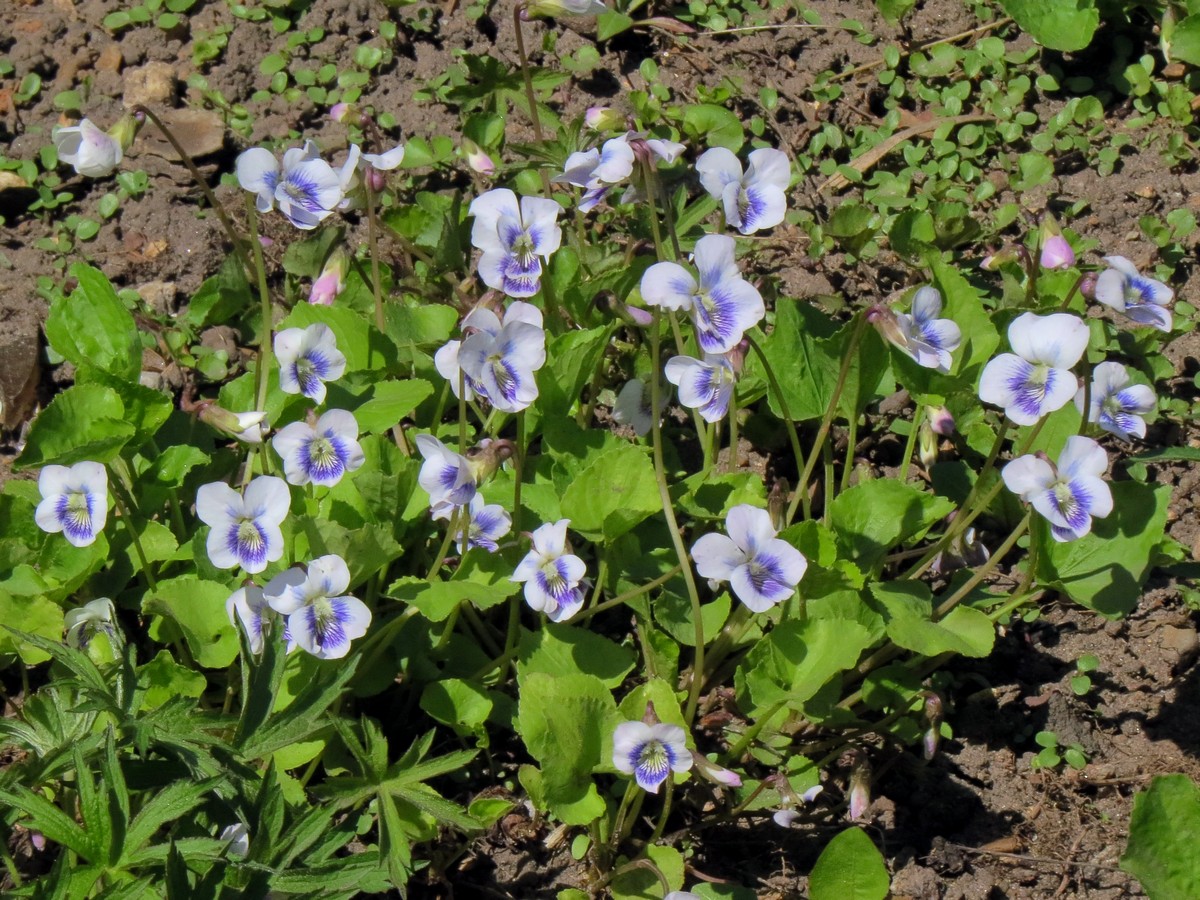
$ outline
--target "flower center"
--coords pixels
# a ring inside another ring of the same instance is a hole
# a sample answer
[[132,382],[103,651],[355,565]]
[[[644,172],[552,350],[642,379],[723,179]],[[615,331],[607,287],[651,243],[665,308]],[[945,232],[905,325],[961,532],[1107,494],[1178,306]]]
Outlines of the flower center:
[[670,765],[670,756],[665,746],[659,740],[650,740],[639,750],[635,766],[653,781],[660,781],[665,778]]
[[313,638],[316,645],[323,648],[329,645],[339,645],[346,639],[343,624],[329,599],[325,597],[318,597],[311,602],[311,621]]
[[540,571],[543,577],[544,585],[546,591],[557,598],[566,588],[566,582],[559,570],[557,563],[557,559],[549,559],[540,566]]
[[77,532],[90,530],[91,524],[90,502],[87,493],[83,491],[72,491],[68,496],[64,518],[73,530]]
[[1065,519],[1072,522],[1076,519],[1078,502],[1069,483],[1064,481],[1058,481],[1053,485],[1052,490],[1055,504]]
[[253,519],[243,519],[238,523],[237,534],[238,544],[251,556],[256,556],[264,549],[264,542],[262,533]]
[[312,467],[317,470],[328,471],[336,468],[340,462],[338,453],[332,442],[327,437],[319,436],[310,441],[309,454]]
[[530,267],[536,256],[533,241],[527,232],[523,232],[514,240],[511,251],[523,269]]

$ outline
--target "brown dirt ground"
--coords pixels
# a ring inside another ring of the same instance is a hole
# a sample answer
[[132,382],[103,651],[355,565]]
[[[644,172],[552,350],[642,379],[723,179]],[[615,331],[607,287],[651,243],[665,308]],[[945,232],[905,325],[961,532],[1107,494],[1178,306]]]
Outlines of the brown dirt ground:
[[[1159,577],[1127,620],[1112,623],[1051,599],[1040,621],[1005,632],[992,658],[952,665],[956,689],[947,715],[956,735],[927,766],[906,753],[885,762],[871,811],[874,834],[887,853],[895,898],[1021,900],[1068,897],[1099,900],[1143,896],[1134,881],[1117,869],[1134,795],[1154,774],[1177,771],[1200,777],[1200,669],[1196,669],[1196,616],[1181,603],[1175,583]],[[46,85],[36,103],[18,111],[0,104],[0,137],[10,157],[33,157],[58,119],[49,101],[57,91],[90,83],[89,115],[107,124],[118,116],[123,94],[151,63],[164,63],[171,76],[158,106],[168,110],[203,104],[185,85],[192,70],[190,36],[137,27],[112,37],[99,22],[116,5],[110,0],[9,0],[0,4],[0,51],[20,72],[37,71]],[[728,73],[742,79],[748,97],[769,81],[783,99],[772,125],[785,148],[799,148],[827,116],[851,121],[870,115],[869,80],[848,80],[844,99],[821,110],[804,101],[805,89],[821,69],[869,64],[881,53],[840,32],[793,29],[728,38],[700,37],[689,47],[642,33],[613,43],[603,73],[565,85],[555,102],[572,115],[596,101],[620,105],[620,91],[645,87],[637,67],[643,57],[657,58],[662,79],[685,100]],[[182,302],[219,264],[226,252],[215,217],[202,215],[186,171],[161,156],[147,128],[124,165],[148,172],[152,187],[141,200],[126,202],[97,238],[71,255],[95,262],[120,286],[173,285],[171,302]],[[1020,200],[1035,212],[1049,201],[1089,200],[1088,212],[1072,226],[1143,265],[1151,253],[1132,225],[1140,215],[1200,204],[1200,173],[1169,170],[1151,153],[1127,155],[1118,171],[1103,179],[1087,167],[1062,166],[1050,186]],[[415,105],[411,92],[450,65],[457,49],[517,59],[507,15],[498,6],[477,23],[467,20],[460,3],[432,37],[402,29],[394,62],[363,99],[396,115],[403,136],[455,134],[455,116],[436,104]],[[550,897],[580,876],[564,849],[545,850],[543,833],[516,825],[473,846],[442,885],[414,886],[415,897]],[[250,102],[250,93],[267,85],[257,63],[286,38],[233,20],[225,3],[206,0],[191,12],[192,34],[223,24],[236,24],[223,57],[203,69],[211,86],[255,111],[252,140],[301,128],[330,152],[345,145],[345,132],[317,110]],[[0,205],[10,222],[0,236],[0,325],[0,388],[11,399],[23,384],[43,309],[34,280],[49,271],[47,257],[32,245],[50,232],[46,219],[13,211],[16,199],[0,193]],[[768,822],[704,835],[691,862],[696,876],[752,885],[762,898],[801,898],[816,846],[811,828],[782,833]],[[912,276],[886,253],[872,262],[849,264],[835,255],[816,266],[805,260],[805,236],[781,226],[766,247],[784,290],[798,297],[840,291],[852,298],[878,297]],[[864,0],[820,0],[811,4],[827,23],[856,17],[885,40],[953,35],[977,24],[969,8],[958,0],[920,2],[902,33],[882,23]],[[328,32],[309,53],[335,60],[374,34],[381,8],[369,0],[314,0],[299,22]],[[1200,529],[1195,500],[1200,476],[1194,468],[1162,465],[1152,476],[1175,487],[1170,534],[1194,548]],[[1084,745],[1091,761],[1083,772],[1032,770],[1033,734],[1044,728]],[[1194,334],[1179,339],[1167,350],[1179,373],[1169,388],[1194,400],[1200,343]],[[1067,685],[1076,659],[1087,652],[1102,660],[1092,693],[1076,699]],[[213,183],[247,143],[230,133],[221,149],[199,161]],[[67,211],[91,211],[108,186],[70,177],[65,186],[77,196]],[[1200,445],[1200,432],[1157,426],[1149,443]],[[1188,258],[1178,272],[1177,294],[1195,298],[1195,260]],[[828,203],[809,183],[798,188],[792,201],[821,212]],[[588,39],[564,28],[558,46],[572,50]],[[46,371],[38,394],[43,403],[54,389],[55,373]],[[510,120],[510,142],[529,137],[519,117]],[[232,188],[217,193],[234,212],[242,201]],[[2,451],[12,453],[16,432],[8,432]],[[0,484],[8,474],[8,457],[0,458]]]

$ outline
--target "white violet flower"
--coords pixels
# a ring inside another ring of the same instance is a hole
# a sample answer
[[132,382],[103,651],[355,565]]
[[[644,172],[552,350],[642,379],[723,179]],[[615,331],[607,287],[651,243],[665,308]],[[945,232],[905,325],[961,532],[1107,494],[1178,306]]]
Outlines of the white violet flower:
[[1094,291],[1096,300],[1124,314],[1137,323],[1152,326],[1167,333],[1172,329],[1172,316],[1169,305],[1174,296],[1173,290],[1163,282],[1141,275],[1129,260],[1120,256],[1108,256],[1103,259],[1110,267],[1098,277]]
[[345,593],[350,583],[349,569],[341,557],[332,554],[317,558],[307,565],[307,571],[293,567],[279,574],[264,587],[263,594],[270,607],[287,618],[286,635],[291,646],[298,646],[319,659],[337,659],[346,656],[353,640],[366,634],[372,619],[372,613],[361,600]]
[[79,175],[95,178],[105,177],[113,173],[123,159],[123,150],[119,139],[102,130],[88,119],[83,117],[77,126],[56,127],[52,134],[59,161],[71,165]]
[[38,487],[43,499],[36,508],[35,521],[42,530],[51,533],[62,532],[69,543],[77,547],[90,546],[103,529],[107,518],[107,471],[100,462],[86,461],[69,466],[49,465],[44,467],[39,476]]
[[304,230],[312,230],[336,209],[343,199],[343,177],[320,157],[316,145],[306,140],[302,148],[290,148],[283,154],[282,166],[272,153],[264,148],[252,148],[240,154],[236,162],[236,173],[239,184],[246,190],[256,194],[256,208],[264,214],[277,206],[295,227]]
[[561,245],[561,230],[556,220],[562,208],[554,200],[537,197],[522,197],[519,202],[515,192],[500,187],[474,198],[467,213],[475,218],[471,237],[472,245],[483,252],[478,265],[479,273],[485,284],[514,298],[531,297],[539,291],[542,268],[540,258],[548,259]]
[[723,235],[707,235],[696,242],[693,258],[699,277],[699,282],[685,267],[673,262],[660,262],[650,266],[642,276],[640,288],[644,300],[650,305],[689,312],[695,326],[700,349],[706,353],[725,353],[733,349],[741,340],[745,331],[757,324],[765,316],[765,306],[758,290],[742,278],[734,261],[734,239]]
[[1017,317],[1010,325],[1008,331],[1009,344],[1014,352],[1001,354],[988,362],[981,375],[979,394],[981,400],[1004,408],[1007,416],[1018,425],[1033,425],[1045,414],[1063,408],[1077,393],[1078,380],[1071,370],[1086,350],[1090,336],[1088,326],[1076,316],[1062,313],[1040,316],[1030,312]]
[[206,484],[198,490],[196,500],[196,515],[211,528],[207,541],[207,551],[211,562],[218,568],[234,568],[240,565],[246,572],[253,574],[263,571],[269,563],[281,558],[284,550],[281,523],[287,517],[291,498],[289,489],[284,480],[273,476],[260,476],[253,479],[243,495],[221,482]]
[[696,160],[696,169],[703,187],[714,198],[722,201],[727,223],[745,235],[777,225],[783,221],[786,210],[786,191],[790,181],[791,169],[787,155],[777,149],[763,148],[750,153],[745,174],[736,156],[727,148],[711,148]]
[[527,602],[534,610],[545,612],[552,621],[558,622],[568,620],[582,607],[584,596],[580,583],[586,573],[586,566],[580,558],[567,552],[566,546],[568,519],[562,519],[556,522],[544,524],[531,534],[533,548],[518,565],[510,579],[515,582],[525,582],[524,595]]
[[807,561],[800,551],[776,536],[768,511],[744,503],[732,508],[725,519],[728,536],[714,533],[702,536],[692,547],[692,556],[700,575],[712,581],[729,581],[734,594],[753,612],[763,612],[792,596],[807,568]]
[[[1126,441],[1134,437],[1145,438],[1146,424],[1144,417],[1154,411],[1157,405],[1156,396],[1150,387],[1140,384],[1130,384],[1130,378],[1125,367],[1115,362],[1105,362],[1097,365],[1093,373],[1086,421],[1098,424],[1103,429]],[[1076,407],[1083,413],[1085,390],[1081,386],[1075,398]]]
[[613,738],[613,765],[621,772],[634,775],[636,783],[646,791],[656,793],[672,771],[686,772],[693,766],[693,757],[686,745],[686,733],[681,726],[662,723],[650,724],[640,721],[626,721],[616,727]]
[[358,440],[358,424],[352,413],[337,409],[325,411],[313,426],[301,421],[292,423],[281,429],[272,440],[272,445],[283,461],[285,476],[288,482],[295,485],[314,484],[331,487],[339,482],[344,475],[361,467],[365,458]]
[[1114,509],[1110,488],[1101,477],[1107,469],[1108,461],[1105,451],[1092,439],[1080,436],[1070,436],[1067,441],[1056,465],[1042,454],[1022,456],[1008,463],[1001,473],[1006,486],[1034,508],[1050,522],[1052,534],[1056,541],[1067,542],[1084,536],[1091,531],[1093,517],[1104,518]]
[[280,367],[279,377],[280,389],[286,393],[303,395],[318,404],[324,401],[326,394],[325,382],[335,380],[343,375],[346,367],[346,357],[337,349],[335,335],[327,325],[317,323],[304,328],[289,328],[277,333],[274,339],[274,351]]

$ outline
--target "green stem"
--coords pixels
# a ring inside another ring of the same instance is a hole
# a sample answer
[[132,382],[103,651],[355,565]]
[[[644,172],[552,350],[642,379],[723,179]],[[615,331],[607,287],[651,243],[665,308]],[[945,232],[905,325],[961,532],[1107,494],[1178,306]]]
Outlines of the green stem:
[[[786,520],[789,524],[793,519],[802,497],[807,495],[809,481],[837,411],[840,398],[846,384],[851,366],[867,322],[865,315],[858,313],[847,346],[844,351],[842,363],[830,402],[821,423],[813,446],[797,486],[797,491],[788,509]],[[826,505],[830,502],[826,496]]]
[[848,421],[848,427],[846,455],[839,485],[839,491],[844,491],[849,485],[849,481],[854,467],[855,453],[857,443],[858,415],[852,415]]
[[668,773],[663,805],[661,810],[653,832],[648,842],[648,845],[653,845],[661,838],[672,807],[672,803],[675,785],[671,775]]
[[366,194],[368,237],[368,245],[370,256],[372,289],[374,302],[375,322],[378,330],[382,332],[386,331],[381,277],[378,254],[377,222],[376,213],[376,197],[369,178],[364,178],[364,182]]
[[526,420],[525,411],[521,410],[517,415],[516,449],[513,458],[514,496],[512,518],[512,530],[513,534],[519,534],[522,515],[522,489],[526,443]]
[[920,424],[926,408],[923,403],[918,402],[915,407],[909,434],[906,440],[901,466],[902,470],[901,483],[907,483],[910,476],[912,460],[914,455]]
[[995,569],[999,561],[1006,555],[1029,528],[1033,511],[1030,510],[984,565],[980,566],[964,584],[936,608],[933,618],[935,622],[945,617],[979,584]]
[[246,200],[247,215],[251,234],[251,245],[260,298],[262,320],[259,353],[256,375],[256,399],[255,410],[265,410],[270,367],[272,358],[272,317],[270,296],[266,276],[261,243],[259,242],[257,211],[252,197],[247,193]]
[[[656,415],[651,427],[654,467],[663,511],[686,585],[691,603],[695,632],[695,654],[693,670],[685,716],[685,721],[689,727],[695,714],[704,677],[704,638],[700,599],[688,557],[673,510],[673,502],[669,493],[663,460],[661,426]],[[655,309],[651,329],[652,374],[651,383],[651,407],[655,410],[659,409],[661,388],[658,374],[661,370],[661,310]]]
[[[231,219],[217,199],[191,157],[158,116],[146,106],[139,104],[133,108],[133,114],[142,113],[155,125],[164,136],[185,165],[216,215],[230,240],[234,252],[246,271],[250,267],[244,251],[244,240],[235,227]],[[253,236],[252,241],[257,245],[257,237]]]
[[[134,505],[131,494],[127,493],[127,489],[121,477],[112,480],[113,496],[124,524],[130,535],[134,550],[151,591],[157,591],[156,580],[143,547],[137,530],[133,524],[132,512]],[[121,468],[125,468],[125,461],[120,459]],[[124,474],[129,475],[126,467]]]
[[[524,10],[524,2],[514,3],[513,10],[514,32],[527,101],[529,105],[529,113],[536,139],[540,145],[546,141],[541,127],[540,116],[530,68],[523,37],[523,22],[521,14]],[[549,176],[544,166],[538,166],[546,198],[550,197],[552,191]]]
[[644,798],[644,793],[635,781],[630,781],[619,805],[610,839],[610,847],[613,852],[617,850],[627,835],[627,824],[630,818],[636,818],[636,812],[630,815],[631,808],[635,806],[639,809]]
[[606,610],[623,604],[664,584],[681,572],[682,566],[676,565],[664,574],[645,584],[580,612],[572,619],[572,623],[576,624],[594,615]]
[[[776,397],[780,410],[787,425],[787,431],[794,455],[798,473],[805,468],[804,456],[795,423],[792,417],[785,397],[772,367],[760,346],[754,338],[747,334],[745,338],[762,365],[767,378],[769,387]],[[805,519],[811,516],[811,501],[807,491],[800,492],[798,487],[797,492],[803,494],[801,502]]]
[[731,746],[723,755],[724,760],[728,761],[737,760],[772,718],[785,708],[786,704],[785,699],[777,702],[764,713],[757,718],[755,722],[746,729],[736,743]]
[[729,444],[730,454],[728,464],[728,472],[738,472],[738,443],[739,437],[737,415],[738,411],[736,389],[736,384],[730,394],[728,415],[729,421]]
[[432,581],[441,569],[453,541],[455,532],[461,517],[465,511],[465,507],[458,507],[452,514],[449,520],[446,533],[434,562],[430,569],[426,580]]

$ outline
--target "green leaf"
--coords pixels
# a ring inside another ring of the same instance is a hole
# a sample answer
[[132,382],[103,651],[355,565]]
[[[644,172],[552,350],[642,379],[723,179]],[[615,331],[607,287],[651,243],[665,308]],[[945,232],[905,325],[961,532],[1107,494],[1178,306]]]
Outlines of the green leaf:
[[696,144],[710,147],[723,147],[736,153],[745,142],[745,135],[740,121],[737,115],[723,107],[710,104],[689,105],[684,111],[682,129]]
[[1051,3],[1044,0],[1000,0],[1000,5],[1017,23],[1020,27],[1048,49],[1069,52],[1082,50],[1090,44],[1099,23],[1099,14],[1092,0],[1057,0]]
[[217,274],[206,279],[191,299],[181,317],[195,328],[226,322],[244,310],[252,307],[256,300],[251,292],[244,270],[236,255],[230,254],[223,262]]
[[74,385],[61,393],[35,418],[28,435],[27,444],[13,468],[22,468],[52,464],[69,465],[86,459],[106,463],[116,458],[123,446],[133,438],[136,430],[134,425],[124,419],[125,408],[118,394],[110,388],[97,385]]
[[864,831],[852,826],[835,837],[823,850],[809,877],[809,900],[883,900],[888,894],[890,881],[882,855]]
[[429,382],[419,379],[409,379],[404,381],[388,381],[376,383],[373,387],[370,399],[353,411],[361,432],[367,434],[384,432],[396,425],[418,405],[434,393],[434,388]]
[[395,349],[390,347],[388,338],[376,330],[360,315],[348,308],[338,307],[315,306],[307,303],[299,303],[285,320],[276,327],[277,331],[292,327],[306,328],[314,324],[326,324],[335,334],[337,349],[345,355],[347,363],[347,372],[367,371],[384,371],[395,356]]
[[622,444],[595,457],[570,484],[562,497],[561,506],[563,515],[571,520],[571,529],[594,541],[611,541],[628,531],[647,517],[662,509],[654,468],[647,454],[634,444]]
[[830,523],[844,552],[864,571],[874,571],[889,551],[903,541],[920,535],[933,524],[950,513],[955,507],[951,501],[892,479],[879,479],[855,485],[837,496],[831,505]]
[[134,382],[124,381],[104,371],[87,366],[79,366],[76,375],[76,385],[94,384],[110,388],[118,394],[124,406],[124,420],[135,428],[135,435],[131,441],[131,449],[137,449],[154,436],[170,416],[175,407],[171,397],[161,392]]
[[143,612],[166,616],[174,622],[182,632],[195,659],[202,666],[208,668],[226,668],[240,652],[237,634],[226,613],[225,604],[232,591],[225,584],[203,580],[194,576],[183,576],[158,583],[157,589],[150,594],[143,603]]
[[544,628],[522,634],[519,646],[517,674],[519,682],[535,674],[553,675],[570,672],[578,672],[594,678],[608,688],[617,688],[633,668],[636,658],[631,650],[587,629],[556,623],[548,623]]
[[587,825],[605,811],[605,803],[596,790],[591,774],[595,767],[611,763],[604,756],[606,741],[611,754],[611,735],[616,723],[616,708],[608,688],[596,677],[564,669],[553,674],[529,673],[521,680],[518,710],[519,731],[530,753],[540,763],[546,803],[553,814],[569,825]]
[[783,622],[753,646],[738,671],[739,694],[744,686],[757,710],[763,710],[783,701],[794,707],[812,698],[822,687],[839,673],[855,666],[861,653],[869,645],[869,631],[856,621],[828,619]]
[[197,698],[201,696],[207,684],[207,679],[201,674],[176,663],[168,649],[162,649],[150,662],[138,669],[139,686],[146,690],[143,700],[143,709],[152,709],[158,707],[173,697],[188,697]]
[[137,328],[133,318],[103,273],[91,266],[82,263],[72,266],[70,272],[78,281],[78,287],[69,295],[56,298],[44,326],[48,341],[57,352],[76,365],[90,365],[124,380],[136,382],[141,369],[142,352]]
[[1169,60],[1182,62],[1195,66],[1200,66],[1200,15],[1193,14],[1185,17],[1177,23],[1170,39],[1169,50]]
[[1106,519],[1094,519],[1092,533],[1074,541],[1060,543],[1049,538],[1048,529],[1039,526],[1043,550],[1039,557],[1038,580],[1044,584],[1052,584],[1065,592],[1075,601],[1109,618],[1118,618],[1129,613],[1137,605],[1141,587],[1150,573],[1157,548],[1165,533],[1171,489],[1166,485],[1118,482],[1110,484],[1113,497],[1113,511]]
[[433,622],[445,621],[459,604],[465,601],[472,601],[480,608],[496,605],[516,593],[519,587],[516,583],[504,582],[491,586],[469,581],[431,581],[410,575],[397,580],[388,589],[387,596],[415,607],[428,619]]
[[493,701],[486,690],[476,684],[460,679],[450,678],[429,684],[421,695],[420,706],[436,720],[450,726],[460,733],[470,733],[481,728],[492,711]]
[[[64,626],[64,615],[61,607],[43,595],[38,594],[31,596],[16,598],[0,588],[0,622],[20,622],[23,631],[57,641],[62,638]],[[17,654],[26,665],[36,665],[49,659],[49,654],[32,644],[22,640],[8,630],[0,630],[0,655]]]
[[604,42],[632,27],[635,21],[628,16],[615,10],[608,10],[597,16],[597,42]]
[[1154,900],[1193,900],[1200,895],[1200,856],[1195,852],[1200,843],[1200,789],[1186,774],[1173,774],[1153,777],[1149,790],[1136,794],[1129,827],[1129,840],[1119,866],[1137,878],[1148,896]]
[[895,582],[886,584],[874,583],[871,587],[872,594],[884,608],[886,616],[886,632],[889,638],[902,648],[930,657],[949,652],[977,658],[985,657],[991,652],[994,642],[994,625],[985,613],[970,607],[958,606],[938,622],[932,622],[933,597],[926,585],[916,582]]

